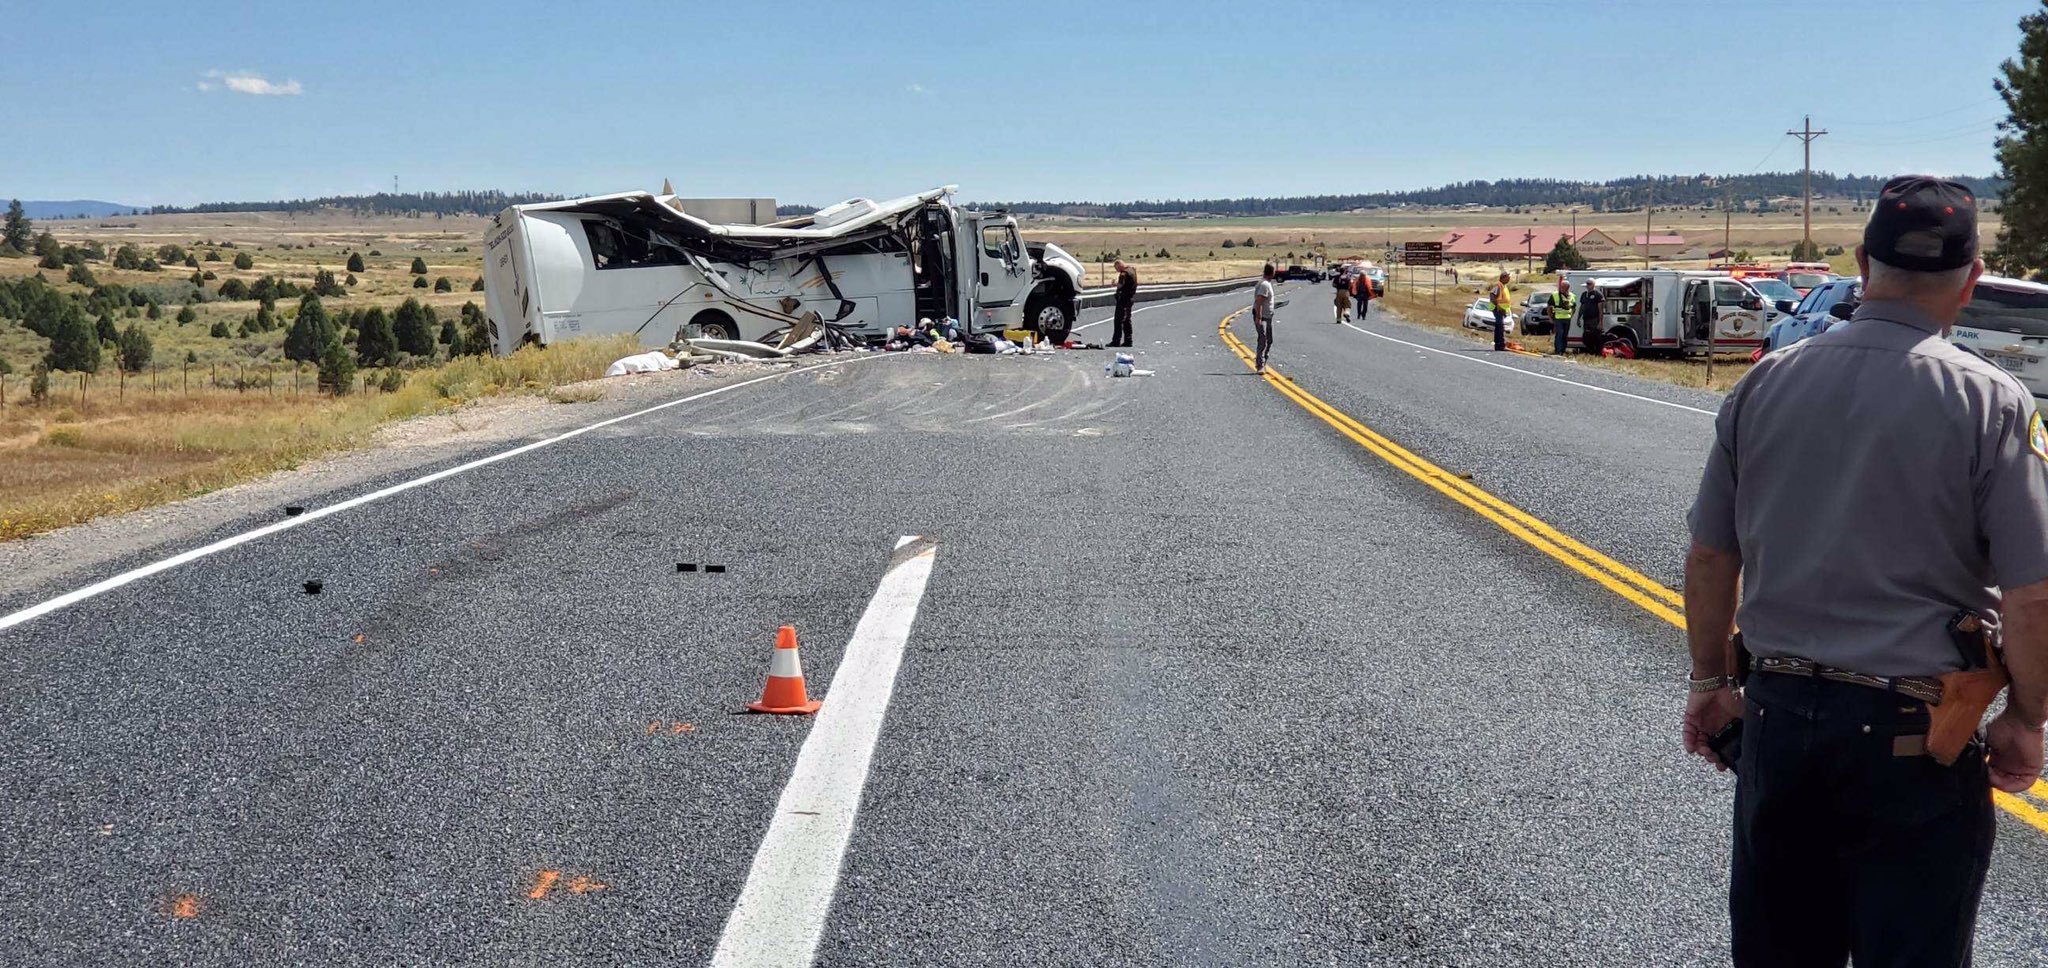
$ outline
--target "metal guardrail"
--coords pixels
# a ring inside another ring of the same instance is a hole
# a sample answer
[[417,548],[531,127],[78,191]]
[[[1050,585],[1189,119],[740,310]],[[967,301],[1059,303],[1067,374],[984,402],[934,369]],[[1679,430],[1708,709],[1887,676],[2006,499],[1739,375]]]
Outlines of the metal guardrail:
[[[1205,282],[1140,285],[1134,298],[1137,303],[1224,292],[1248,287],[1259,281],[1260,276],[1245,276]],[[1080,304],[1084,309],[1112,305],[1114,301],[1114,287],[1082,290]]]

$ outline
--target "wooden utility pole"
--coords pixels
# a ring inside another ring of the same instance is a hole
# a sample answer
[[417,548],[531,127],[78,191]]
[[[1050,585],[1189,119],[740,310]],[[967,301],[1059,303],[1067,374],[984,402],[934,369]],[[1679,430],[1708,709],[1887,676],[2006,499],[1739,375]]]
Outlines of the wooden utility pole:
[[1643,255],[1644,265],[1646,269],[1650,268],[1650,248],[1652,213],[1654,212],[1654,182],[1649,182],[1645,218],[1645,232],[1643,238]]
[[1802,129],[1797,131],[1788,131],[1787,135],[1802,139],[1804,150],[1803,209],[1803,242],[1802,249],[1810,251],[1812,247],[1811,232],[1811,145],[1813,140],[1829,133],[1824,129],[1817,131],[1812,129],[1810,115],[1805,117]]

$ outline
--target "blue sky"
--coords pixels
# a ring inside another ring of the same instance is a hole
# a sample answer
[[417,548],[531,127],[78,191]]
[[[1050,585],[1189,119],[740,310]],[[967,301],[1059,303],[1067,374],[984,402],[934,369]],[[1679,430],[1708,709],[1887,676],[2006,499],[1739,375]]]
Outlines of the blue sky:
[[1995,68],[2018,48],[2017,20],[2040,0],[1613,0],[1437,0],[1433,2],[925,3],[842,2],[302,4],[24,3],[10,8],[0,72],[0,197],[101,199],[136,204],[283,198],[403,189],[508,188],[582,193],[658,187],[665,176],[685,195],[765,195],[812,204],[958,183],[966,199],[1127,199],[1372,191],[1498,177],[1600,178],[1637,173],[1743,172],[1798,167],[1798,142],[1781,134],[1808,113],[1833,133],[1815,143],[1815,167],[1842,172],[1990,173]]

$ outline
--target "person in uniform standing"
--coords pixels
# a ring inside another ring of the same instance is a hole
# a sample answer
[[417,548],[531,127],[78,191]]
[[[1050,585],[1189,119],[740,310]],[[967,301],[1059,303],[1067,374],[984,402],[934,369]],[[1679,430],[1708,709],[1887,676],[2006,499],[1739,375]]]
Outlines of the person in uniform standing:
[[[1682,730],[1688,752],[1724,758],[1727,724],[1740,718],[1729,904],[1733,958],[1737,966],[1966,966],[1995,831],[1990,789],[2027,790],[2041,772],[2048,705],[2048,437],[2031,396],[2012,375],[1946,339],[1981,274],[1975,200],[1964,185],[1927,176],[1904,176],[1885,184],[1856,253],[1866,287],[1855,321],[1768,356],[1750,370],[1723,402],[1690,524],[1684,598],[1693,670]],[[1964,746],[1984,709],[1942,675],[1989,662],[1979,624],[2002,632],[2010,689],[2007,708]],[[1929,732],[1930,707],[1960,724],[1946,767]],[[1736,683],[1745,654],[1752,671]]]
[[1552,323],[1554,350],[1555,355],[1565,355],[1575,307],[1572,291],[1568,281],[1560,275],[1549,311]]
[[1114,313],[1113,334],[1107,345],[1111,347],[1132,347],[1131,323],[1137,287],[1136,271],[1119,259],[1114,264],[1117,276],[1114,298]]
[[1263,268],[1261,281],[1256,284],[1251,312],[1256,332],[1255,371],[1263,373],[1272,343],[1272,330],[1274,311],[1276,269],[1272,263],[1266,263]]
[[1493,318],[1492,327],[1494,351],[1506,351],[1505,328],[1505,321],[1510,308],[1511,290],[1509,285],[1510,275],[1503,270],[1490,291],[1491,309]]
[[1335,318],[1335,323],[1341,325],[1349,319],[1351,308],[1351,278],[1340,271],[1333,279]]
[[1602,312],[1605,296],[1596,286],[1592,278],[1585,281],[1582,293],[1579,298],[1577,310],[1581,326],[1582,347],[1587,354],[1596,355],[1601,354],[1604,337]]
[[1373,281],[1371,275],[1361,267],[1352,280],[1352,300],[1354,307],[1354,319],[1361,323],[1365,321],[1373,293]]

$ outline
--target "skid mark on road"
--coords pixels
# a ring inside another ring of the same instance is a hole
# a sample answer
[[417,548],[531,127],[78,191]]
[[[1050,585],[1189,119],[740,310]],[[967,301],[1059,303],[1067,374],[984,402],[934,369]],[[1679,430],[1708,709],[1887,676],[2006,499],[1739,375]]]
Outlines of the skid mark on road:
[[604,420],[425,475],[235,535],[132,569],[45,601],[0,616],[0,632],[140,580],[241,545],[486,466],[576,438],[595,431],[667,409],[799,373],[815,373],[829,369],[889,357],[874,355],[837,361],[799,370],[785,371],[708,390]]
[[781,796],[710,963],[714,966],[796,966],[811,964],[829,915],[843,859],[907,640],[934,564],[936,545],[925,539],[906,535],[898,541],[888,568],[855,629]]
[[[1404,449],[1296,385],[1293,381],[1269,367],[1263,378],[1285,396],[1372,453],[1470,509],[1526,543],[1681,630],[1685,629],[1682,595],[1567,536],[1516,507]],[[2048,813],[2020,796],[1994,791],[1994,801],[2010,815],[2048,833]],[[1255,357],[1228,328],[1243,309],[1225,316],[1219,323],[1219,332],[1227,347],[1250,368]],[[2029,793],[2048,802],[2048,784],[2036,783]]]

